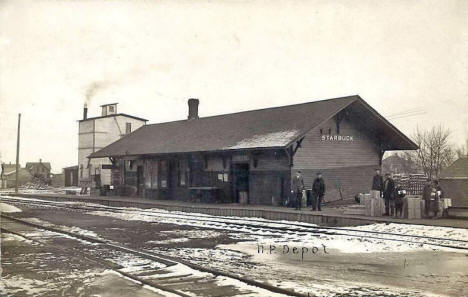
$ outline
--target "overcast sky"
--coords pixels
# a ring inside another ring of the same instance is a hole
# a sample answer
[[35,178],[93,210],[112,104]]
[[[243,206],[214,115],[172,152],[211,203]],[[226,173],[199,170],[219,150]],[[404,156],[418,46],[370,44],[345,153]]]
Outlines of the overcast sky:
[[17,113],[22,113],[21,164],[40,159],[52,162],[53,172],[60,172],[63,166],[77,165],[78,125],[86,95],[90,95],[89,116],[100,115],[99,104],[119,102],[119,111],[148,119],[153,123],[187,118],[187,98],[200,98],[200,116],[291,104],[349,95],[358,94],[382,114],[388,116],[410,111],[417,114],[410,117],[394,118],[391,122],[408,135],[418,126],[428,128],[441,123],[453,131],[452,143],[462,146],[468,134],[468,1],[152,1],[22,1],[0,1],[0,143],[1,161],[15,161]]

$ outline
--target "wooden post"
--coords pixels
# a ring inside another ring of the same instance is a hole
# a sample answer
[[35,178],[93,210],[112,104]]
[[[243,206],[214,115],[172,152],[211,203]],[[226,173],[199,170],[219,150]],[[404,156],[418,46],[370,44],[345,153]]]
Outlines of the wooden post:
[[18,116],[18,123],[17,136],[17,140],[16,159],[16,167],[15,178],[16,176],[15,185],[15,193],[18,193],[18,189],[19,181],[18,182],[19,176],[19,159],[20,141],[20,127],[21,117],[21,113],[19,113]]

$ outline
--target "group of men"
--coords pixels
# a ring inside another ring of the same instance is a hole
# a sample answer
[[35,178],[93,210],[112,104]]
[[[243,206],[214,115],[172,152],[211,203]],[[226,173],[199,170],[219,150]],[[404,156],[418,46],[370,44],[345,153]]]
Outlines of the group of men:
[[385,211],[384,216],[402,216],[403,208],[403,198],[406,193],[398,182],[397,185],[389,172],[385,174],[385,180],[381,175],[379,169],[376,169],[376,173],[373,178],[372,185],[372,191],[379,191],[380,195],[385,201]]
[[425,205],[424,209],[425,217],[428,218],[433,214],[432,218],[437,218],[440,214],[441,199],[443,198],[443,193],[442,189],[437,180],[427,179],[426,183],[423,189],[423,200],[425,201]]
[[[398,182],[395,187],[395,182],[390,173],[385,173],[385,180],[380,174],[380,170],[377,169],[372,181],[372,190],[380,192],[385,202],[385,216],[393,215],[398,216],[402,216],[403,202],[403,198],[406,193]],[[430,217],[430,213],[434,213],[433,218],[437,218],[439,213],[440,205],[440,201],[443,197],[443,192],[437,180],[428,179],[423,190],[423,200],[425,200],[425,217]]]
[[[380,173],[380,169],[377,169],[372,181],[372,190],[379,192],[379,196],[385,200],[385,211],[384,216],[389,216],[402,217],[403,213],[403,199],[406,193],[399,182],[395,182],[390,173],[386,173],[384,178]],[[437,180],[431,181],[429,178],[423,190],[423,198],[425,201],[425,214],[427,218],[432,211],[435,217],[439,216],[438,215],[440,204],[440,199],[443,198],[442,190]],[[301,209],[305,189],[303,177],[301,171],[297,171],[291,182],[291,195],[286,204],[293,207],[297,210]],[[311,198],[312,211],[316,210],[321,211],[321,206],[325,192],[325,183],[321,173],[319,171],[312,185]]]
[[[302,205],[302,199],[305,194],[304,189],[305,191],[304,181],[302,176],[301,171],[297,171],[291,182],[291,198],[287,204],[290,206],[295,207],[296,210],[300,210]],[[313,183],[312,190],[312,199],[311,203],[313,212],[316,210],[321,211],[321,206],[325,192],[325,183],[323,179],[322,174],[319,172]]]

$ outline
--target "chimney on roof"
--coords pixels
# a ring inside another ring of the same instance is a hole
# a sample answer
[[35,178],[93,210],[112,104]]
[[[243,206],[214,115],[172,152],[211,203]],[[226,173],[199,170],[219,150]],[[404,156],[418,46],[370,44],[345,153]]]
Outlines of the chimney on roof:
[[40,157],[39,162],[40,163],[42,163],[42,159]]
[[87,118],[87,112],[88,110],[86,102],[84,105],[83,112],[83,120],[86,120]]
[[189,112],[188,117],[189,120],[197,119],[199,118],[198,114],[198,110],[199,100],[194,98],[190,98],[188,101]]

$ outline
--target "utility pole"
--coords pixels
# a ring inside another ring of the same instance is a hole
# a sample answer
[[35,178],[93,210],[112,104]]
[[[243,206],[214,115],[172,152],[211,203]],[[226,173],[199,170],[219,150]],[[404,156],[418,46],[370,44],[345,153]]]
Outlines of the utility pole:
[[18,116],[18,123],[17,136],[17,140],[16,159],[16,170],[15,175],[16,179],[15,186],[15,193],[18,193],[18,188],[19,180],[18,182],[19,174],[19,159],[20,141],[20,127],[21,117],[21,113],[19,113]]

